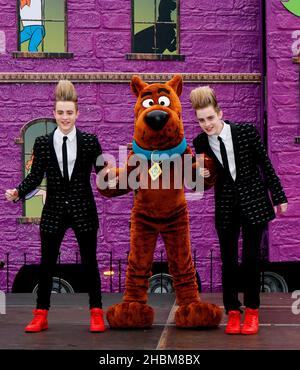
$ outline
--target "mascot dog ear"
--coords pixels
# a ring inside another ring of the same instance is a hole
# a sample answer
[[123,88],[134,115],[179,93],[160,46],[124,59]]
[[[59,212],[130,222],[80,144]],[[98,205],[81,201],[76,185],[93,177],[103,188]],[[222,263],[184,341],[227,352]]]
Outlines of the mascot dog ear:
[[[132,76],[131,85],[131,89],[136,96],[138,97],[141,90],[142,91],[148,84],[142,80],[139,76],[135,75]],[[183,83],[181,75],[175,75],[171,80],[166,83],[168,85],[173,89],[178,96],[180,96],[182,92],[182,87]]]
[[180,96],[182,92],[182,88],[183,84],[182,77],[181,75],[175,75],[171,80],[166,83],[166,85],[170,86],[176,93],[179,97]]
[[134,94],[138,97],[140,92],[141,91],[147,86],[149,85],[143,81],[139,76],[133,74],[130,86]]

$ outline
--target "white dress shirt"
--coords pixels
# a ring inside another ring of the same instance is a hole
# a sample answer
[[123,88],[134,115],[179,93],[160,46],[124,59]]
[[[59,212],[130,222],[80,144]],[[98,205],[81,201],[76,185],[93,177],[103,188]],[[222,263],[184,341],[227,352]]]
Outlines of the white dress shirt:
[[233,179],[234,181],[236,178],[236,168],[234,152],[233,144],[230,125],[223,122],[223,128],[220,134],[218,135],[214,135],[208,136],[208,138],[209,144],[214,153],[221,164],[223,165],[223,163],[220,150],[220,143],[218,140],[218,136],[220,136],[221,137],[226,149],[229,167],[230,172]]
[[[20,10],[20,16],[24,27],[27,26],[38,25],[42,25],[42,20],[41,22],[42,14],[42,7],[41,0],[31,0],[31,2],[30,6],[26,5],[21,9]],[[24,18],[25,19],[27,20],[25,22]]]
[[68,138],[66,142],[67,148],[68,167],[68,171],[69,179],[70,179],[72,174],[77,155],[77,145],[76,128],[74,127],[70,133],[68,135],[63,134],[58,127],[55,131],[54,134],[53,141],[54,147],[58,162],[62,175],[63,177],[63,163],[62,152],[63,136],[67,136]]

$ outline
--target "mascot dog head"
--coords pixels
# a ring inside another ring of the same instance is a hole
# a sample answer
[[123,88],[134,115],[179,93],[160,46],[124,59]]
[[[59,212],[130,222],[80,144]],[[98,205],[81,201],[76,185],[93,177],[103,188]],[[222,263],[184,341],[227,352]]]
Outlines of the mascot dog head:
[[163,150],[173,148],[180,144],[184,137],[184,132],[182,120],[182,112],[179,97],[182,91],[182,77],[176,74],[172,79],[166,83],[160,83],[148,84],[143,81],[137,76],[132,76],[131,87],[133,93],[137,96],[137,100],[134,111],[135,113],[134,139],[139,146],[147,150]]

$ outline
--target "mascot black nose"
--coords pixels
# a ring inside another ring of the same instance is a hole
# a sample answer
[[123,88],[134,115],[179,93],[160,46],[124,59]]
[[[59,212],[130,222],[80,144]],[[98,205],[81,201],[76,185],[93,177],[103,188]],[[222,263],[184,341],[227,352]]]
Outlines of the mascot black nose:
[[169,115],[167,112],[160,110],[153,110],[146,115],[145,120],[148,125],[149,126],[154,130],[158,131],[162,129],[168,121]]

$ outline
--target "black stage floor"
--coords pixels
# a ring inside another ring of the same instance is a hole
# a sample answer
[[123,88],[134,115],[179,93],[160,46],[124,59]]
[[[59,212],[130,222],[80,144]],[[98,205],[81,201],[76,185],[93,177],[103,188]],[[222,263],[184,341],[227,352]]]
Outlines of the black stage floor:
[[[250,336],[236,335],[229,336],[224,333],[226,318],[224,317],[221,325],[218,329],[204,330],[189,330],[177,329],[174,324],[174,313],[176,309],[174,305],[175,297],[171,294],[153,294],[149,296],[149,304],[155,309],[155,321],[153,327],[148,330],[114,330],[108,329],[103,333],[89,333],[89,323],[88,298],[86,294],[52,294],[52,304],[49,314],[49,330],[40,333],[30,334],[24,333],[24,327],[32,318],[32,312],[35,302],[35,297],[30,294],[6,294],[6,314],[0,314],[0,349],[5,350],[15,349],[34,350],[150,350],[224,350],[245,349],[258,350],[268,349],[279,350],[300,350],[300,315],[293,314],[292,307],[295,300],[289,293],[261,293],[261,299],[260,320],[261,324],[259,334]],[[104,310],[109,306],[122,300],[122,294],[103,294]],[[202,299],[214,303],[221,305],[221,294],[202,294]]]

